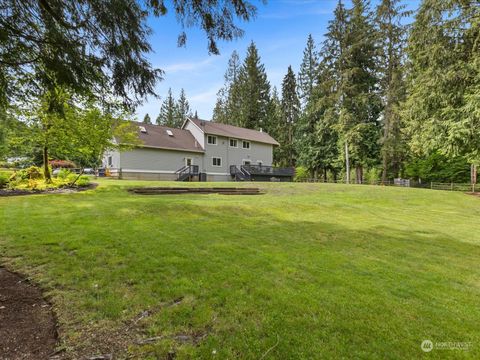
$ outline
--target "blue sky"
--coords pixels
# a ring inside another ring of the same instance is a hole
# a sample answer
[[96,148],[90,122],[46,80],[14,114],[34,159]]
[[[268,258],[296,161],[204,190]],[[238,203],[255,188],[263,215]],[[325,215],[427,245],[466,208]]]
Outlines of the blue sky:
[[[136,113],[138,120],[142,120],[147,112],[154,121],[158,114],[162,100],[166,95],[169,87],[177,98],[182,87],[184,89],[193,111],[197,110],[200,118],[210,119],[216,99],[216,94],[223,84],[223,76],[231,53],[236,49],[243,61],[246,49],[252,40],[256,43],[262,61],[265,65],[269,81],[280,89],[282,79],[290,65],[298,72],[308,34],[312,34],[317,44],[321,42],[329,21],[332,17],[337,0],[269,0],[265,6],[259,1],[251,0],[258,8],[257,18],[248,23],[239,23],[240,27],[245,31],[243,38],[230,42],[218,42],[221,55],[208,55],[207,40],[203,32],[197,29],[187,29],[187,47],[177,48],[177,36],[182,30],[172,14],[162,17],[149,19],[149,25],[153,31],[150,39],[154,52],[149,58],[154,67],[165,70],[164,80],[157,84],[156,91],[162,99],[149,98],[143,105],[138,107]],[[410,10],[418,6],[418,0],[404,0]],[[373,0],[372,5],[379,1]],[[350,6],[348,0],[345,5]]]

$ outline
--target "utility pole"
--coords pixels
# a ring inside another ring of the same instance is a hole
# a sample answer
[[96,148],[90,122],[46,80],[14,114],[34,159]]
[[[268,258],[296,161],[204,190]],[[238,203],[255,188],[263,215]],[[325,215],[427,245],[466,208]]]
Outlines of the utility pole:
[[349,184],[350,182],[350,167],[349,156],[348,143],[349,142],[345,141],[345,152],[346,170],[346,183]]

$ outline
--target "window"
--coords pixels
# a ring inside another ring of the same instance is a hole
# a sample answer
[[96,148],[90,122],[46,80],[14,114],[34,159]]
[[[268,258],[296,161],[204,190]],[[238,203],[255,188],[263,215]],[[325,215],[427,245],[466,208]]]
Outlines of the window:
[[243,149],[250,149],[250,142],[248,141],[243,141],[242,144]]
[[213,157],[212,160],[212,165],[215,166],[220,167],[221,165],[221,158],[215,157]]
[[251,165],[251,161],[249,160],[243,160],[242,163],[243,161],[243,165]]
[[193,165],[193,161],[192,158],[185,158],[185,164],[186,166],[190,166]]
[[108,156],[108,165],[110,168],[113,164],[113,161],[112,156]]
[[230,147],[232,147],[237,148],[238,147],[238,143],[237,139],[230,139]]
[[208,135],[207,138],[207,143],[211,145],[216,145],[217,143],[217,138],[216,136]]

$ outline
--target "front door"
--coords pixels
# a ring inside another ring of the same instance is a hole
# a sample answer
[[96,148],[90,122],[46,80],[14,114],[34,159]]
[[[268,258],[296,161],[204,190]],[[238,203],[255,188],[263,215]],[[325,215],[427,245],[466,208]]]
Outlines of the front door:
[[193,161],[192,158],[185,158],[185,166],[189,166],[193,165]]

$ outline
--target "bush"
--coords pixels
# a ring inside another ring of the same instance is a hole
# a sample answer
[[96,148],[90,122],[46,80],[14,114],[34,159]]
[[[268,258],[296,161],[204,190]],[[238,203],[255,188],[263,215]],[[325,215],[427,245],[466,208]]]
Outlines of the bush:
[[[86,186],[90,184],[90,178],[86,175],[81,175],[75,183],[74,185],[79,186]],[[67,183],[71,185],[72,185],[75,180],[77,179],[78,175],[73,173],[72,173],[68,175],[67,179]]]
[[64,181],[65,180],[67,179],[70,174],[72,174],[70,170],[63,168],[58,173],[57,178],[58,178]]
[[52,168],[75,168],[76,166],[74,162],[67,160],[51,160],[50,159],[49,164]]
[[2,173],[4,172],[0,173],[0,188],[3,188],[7,186],[10,180],[10,177],[8,173]]
[[374,167],[367,169],[366,173],[364,177],[365,179],[364,178],[365,183],[372,184],[377,184],[381,178],[381,176],[382,170],[378,168]]
[[43,174],[42,170],[38,167],[34,166],[32,166],[25,170],[27,175],[27,179],[32,180],[38,180],[43,179]]
[[297,167],[295,170],[295,174],[294,181],[298,182],[305,181],[309,178],[309,174],[308,170],[304,167]]
[[83,187],[84,186],[88,186],[90,183],[90,179],[87,175],[83,175],[77,180],[76,185]]

